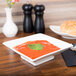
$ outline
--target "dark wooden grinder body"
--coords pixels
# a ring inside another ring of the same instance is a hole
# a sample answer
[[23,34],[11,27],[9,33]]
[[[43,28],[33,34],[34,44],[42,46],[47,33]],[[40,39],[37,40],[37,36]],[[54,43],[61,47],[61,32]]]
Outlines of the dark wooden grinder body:
[[32,12],[33,6],[30,4],[24,4],[22,8],[23,8],[24,12],[24,18],[23,27],[23,31],[27,33],[29,33],[33,32],[33,25],[32,16]]
[[35,33],[45,33],[45,26],[43,16],[45,8],[44,5],[35,5],[34,9],[35,11],[36,18],[35,19],[34,29]]

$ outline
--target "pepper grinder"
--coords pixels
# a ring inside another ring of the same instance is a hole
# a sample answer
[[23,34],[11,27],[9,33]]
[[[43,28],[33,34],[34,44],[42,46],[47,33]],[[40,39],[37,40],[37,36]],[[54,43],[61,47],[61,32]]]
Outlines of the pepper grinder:
[[43,16],[45,8],[44,5],[35,5],[34,9],[35,11],[35,16],[36,14],[35,20],[34,29],[35,33],[45,33],[45,28]]
[[30,4],[24,4],[22,8],[23,8],[24,12],[24,18],[23,27],[23,31],[27,33],[29,33],[33,32],[33,25],[32,16],[32,12],[33,6]]

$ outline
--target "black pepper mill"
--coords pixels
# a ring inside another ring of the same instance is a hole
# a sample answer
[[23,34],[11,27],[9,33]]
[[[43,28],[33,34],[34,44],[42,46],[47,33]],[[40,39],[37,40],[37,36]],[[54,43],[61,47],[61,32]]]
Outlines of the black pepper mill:
[[22,8],[23,8],[24,12],[24,17],[23,28],[24,32],[29,33],[33,32],[33,25],[32,16],[32,12],[33,6],[30,4],[24,4]]
[[35,5],[34,9],[35,11],[36,18],[35,19],[35,26],[34,24],[35,28],[34,29],[35,33],[45,33],[45,28],[43,16],[45,8],[44,5]]

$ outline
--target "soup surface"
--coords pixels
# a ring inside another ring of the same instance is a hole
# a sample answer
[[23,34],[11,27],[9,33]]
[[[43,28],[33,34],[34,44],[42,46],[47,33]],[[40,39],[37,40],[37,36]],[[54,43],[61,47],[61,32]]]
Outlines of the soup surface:
[[32,59],[35,59],[39,57],[47,54],[55,51],[59,50],[60,48],[56,46],[45,40],[38,40],[34,41],[29,41],[14,47],[16,50],[25,55]]

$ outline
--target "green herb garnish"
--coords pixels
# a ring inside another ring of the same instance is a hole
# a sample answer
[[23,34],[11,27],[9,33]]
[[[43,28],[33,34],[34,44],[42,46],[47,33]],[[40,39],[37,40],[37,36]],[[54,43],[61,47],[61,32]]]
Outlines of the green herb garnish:
[[43,45],[41,44],[28,44],[28,47],[33,50],[42,50],[43,49]]

